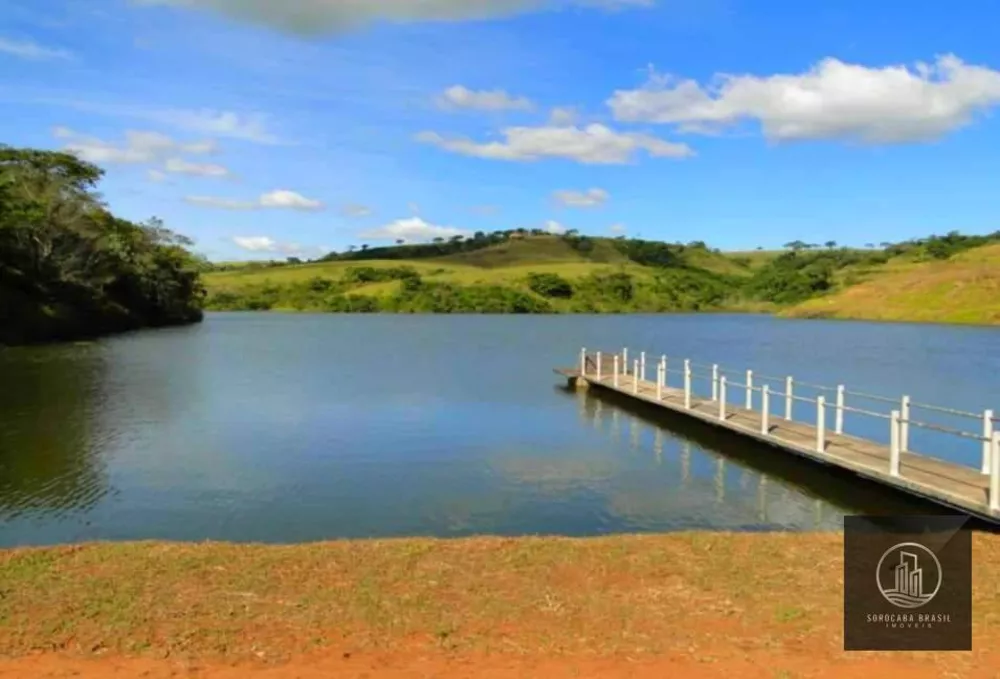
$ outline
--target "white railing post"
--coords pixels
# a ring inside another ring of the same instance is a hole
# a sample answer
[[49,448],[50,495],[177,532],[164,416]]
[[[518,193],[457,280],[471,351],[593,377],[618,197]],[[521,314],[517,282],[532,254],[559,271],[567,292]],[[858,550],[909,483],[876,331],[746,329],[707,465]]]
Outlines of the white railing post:
[[622,366],[627,372],[628,360],[628,351],[627,347],[623,348],[621,356],[622,356]]
[[900,477],[900,412],[896,410],[892,410],[890,420],[890,467],[889,472],[892,477]]
[[994,432],[992,435],[991,446],[992,450],[991,455],[990,492],[989,502],[990,510],[994,512],[1000,511],[1000,432]]
[[633,367],[633,393],[636,394],[638,393],[639,371],[639,360],[634,360]]
[[713,364],[712,369],[712,401],[718,401],[718,388],[719,372],[719,368],[718,364]]
[[645,352],[641,352],[639,362],[639,369],[640,379],[645,382],[646,366],[646,356]]
[[601,370],[602,372],[602,354],[599,350],[596,354],[596,379],[599,383],[602,378]]
[[663,386],[666,386],[668,382],[667,371],[667,359],[666,355],[661,355],[660,366],[662,373],[662,382]]
[[910,407],[911,401],[910,396],[903,396],[901,402],[900,419],[901,417],[900,442],[900,452],[909,452]]
[[616,354],[614,357],[613,372],[613,386],[617,389],[619,386],[619,375],[620,369],[619,360],[620,356]]
[[816,445],[817,451],[821,453],[825,451],[825,427],[826,401],[824,396],[818,396],[816,402],[817,406],[816,421]]
[[769,420],[770,394],[769,385],[765,384],[762,388],[762,396],[761,433],[765,436],[769,434]]
[[793,406],[793,378],[789,376],[786,377],[785,392],[785,418],[788,422],[792,420]]
[[845,400],[845,393],[846,389],[844,385],[838,385],[836,395],[835,431],[835,433],[839,435],[843,433],[844,412]]
[[656,393],[656,397],[658,401],[662,400],[663,376],[663,364],[661,363],[657,365],[657,378]]
[[745,394],[746,409],[751,410],[753,406],[753,401],[752,397],[753,393],[753,370],[747,370],[746,377],[746,396]]
[[689,359],[685,359],[684,366],[684,405],[686,409],[691,409],[691,368]]
[[725,422],[726,416],[726,376],[721,376],[719,383],[719,419]]
[[993,432],[993,420],[994,414],[993,410],[987,409],[983,415],[983,430],[982,461],[981,472],[984,474],[989,474],[992,468],[991,463],[991,452]]
[[580,372],[581,376],[586,376],[586,349],[581,347],[580,356]]

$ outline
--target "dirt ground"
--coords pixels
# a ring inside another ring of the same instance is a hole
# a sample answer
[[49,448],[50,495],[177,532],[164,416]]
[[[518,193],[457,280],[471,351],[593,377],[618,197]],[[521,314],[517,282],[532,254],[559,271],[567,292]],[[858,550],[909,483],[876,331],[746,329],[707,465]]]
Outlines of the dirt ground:
[[845,653],[842,649],[842,534],[687,534],[579,539],[551,538],[365,541],[286,546],[138,543],[0,551],[0,678],[196,677],[282,679],[324,677],[387,679],[418,677],[679,677],[776,678],[1000,677],[1000,538],[980,535],[974,539],[974,652],[961,653]]
[[24,657],[0,663],[0,679],[101,679],[109,677],[156,679],[179,678],[220,679],[317,679],[331,677],[346,679],[419,679],[437,677],[448,679],[509,679],[537,676],[542,679],[656,677],[755,679],[813,678],[820,679],[865,679],[899,677],[910,679],[968,678],[995,678],[1000,676],[1000,659],[995,655],[961,667],[942,666],[932,660],[867,654],[816,654],[805,648],[780,648],[739,657],[709,660],[677,654],[660,657],[638,657],[620,656],[596,658],[577,656],[551,657],[413,650],[408,652],[365,652],[359,653],[327,651],[296,657],[275,665],[244,663],[204,662],[125,657],[79,658],[49,654]]

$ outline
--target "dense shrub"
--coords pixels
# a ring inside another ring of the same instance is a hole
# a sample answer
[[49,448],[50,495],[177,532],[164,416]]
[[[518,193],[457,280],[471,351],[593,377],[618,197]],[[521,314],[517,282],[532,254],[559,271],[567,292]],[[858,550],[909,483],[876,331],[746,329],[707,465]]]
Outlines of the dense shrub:
[[568,280],[556,274],[548,273],[533,273],[528,275],[528,286],[534,292],[545,297],[558,298],[570,298],[573,294],[573,286]]

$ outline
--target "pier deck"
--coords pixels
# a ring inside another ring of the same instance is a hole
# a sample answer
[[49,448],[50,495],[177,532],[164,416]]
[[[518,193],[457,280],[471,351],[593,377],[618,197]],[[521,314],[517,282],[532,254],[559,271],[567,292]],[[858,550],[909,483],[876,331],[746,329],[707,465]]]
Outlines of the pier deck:
[[[666,386],[666,370],[658,368],[656,381],[644,379],[645,367],[638,369],[638,360],[630,371],[603,354],[600,371],[594,356],[583,354],[580,365],[587,369],[555,369],[579,387],[594,387],[615,392],[733,432],[823,464],[836,466],[902,491],[971,515],[995,524],[1000,524],[1000,497],[991,498],[991,486],[1000,486],[1000,433],[983,438],[993,459],[984,461],[985,471],[914,452],[900,450],[900,431],[893,432],[891,445],[886,445],[829,429],[818,411],[816,423],[796,421],[775,415],[766,388],[756,388],[761,402],[768,400],[766,419],[762,408],[745,408],[740,403],[727,402],[725,377],[719,378],[713,388],[714,399],[694,394],[690,386],[690,367],[684,367],[689,373],[685,381],[688,389]],[[897,429],[903,425],[895,411],[890,421]],[[819,399],[821,406],[816,410],[825,412],[828,405]],[[741,392],[747,385],[735,385]],[[811,400],[796,396],[796,400]],[[993,415],[987,410],[987,420]]]

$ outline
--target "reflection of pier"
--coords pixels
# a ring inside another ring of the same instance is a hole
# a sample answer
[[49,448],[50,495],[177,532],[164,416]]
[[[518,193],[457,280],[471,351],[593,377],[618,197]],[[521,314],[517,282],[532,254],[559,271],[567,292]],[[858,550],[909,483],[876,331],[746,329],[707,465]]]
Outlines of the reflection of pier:
[[[991,410],[983,411],[983,435],[943,428],[911,418],[910,406],[981,416],[912,402],[903,396],[900,409],[888,414],[862,410],[844,403],[845,394],[864,397],[860,392],[847,392],[842,385],[834,389],[813,385],[809,387],[836,392],[836,402],[827,403],[826,397],[807,398],[793,392],[793,378],[784,379],[783,393],[765,382],[773,378],[746,371],[745,384],[727,378],[717,366],[711,366],[711,396],[695,393],[693,378],[704,376],[691,370],[696,364],[683,360],[683,389],[668,385],[668,374],[676,374],[678,369],[668,370],[665,356],[655,366],[656,380],[646,379],[645,353],[631,362],[619,354],[588,354],[582,350],[577,369],[557,369],[578,387],[593,386],[701,422],[737,436],[758,441],[805,460],[832,466],[918,498],[1000,524],[1000,432],[994,430],[995,419]],[[983,449],[981,470],[915,453],[908,447],[910,426],[936,429],[979,441]],[[884,418],[891,424],[889,446],[844,433],[845,412]],[[795,403],[813,403],[814,423],[794,419]],[[720,468],[716,484],[718,497],[725,497],[725,470]],[[743,393],[737,403],[727,393],[727,386]],[[635,429],[629,431],[632,447],[639,445]],[[682,488],[687,486],[688,473],[682,462]],[[774,412],[783,403],[784,416]],[[617,415],[612,422],[617,436]]]
[[[697,447],[689,440],[676,438],[668,431],[606,403],[603,407],[590,407],[586,410],[594,420],[589,424],[599,431],[605,431],[604,420],[611,419],[609,437],[617,444],[627,444],[628,450],[652,455],[658,468],[673,465],[677,472],[677,486],[664,486],[661,494],[666,501],[679,492],[684,499],[682,505],[710,503],[715,506],[731,506],[730,515],[748,517],[755,516],[760,524],[774,523],[776,516],[771,505],[781,505],[784,522],[815,530],[834,529],[839,526],[840,514],[824,513],[822,499],[799,496],[786,484],[770,482],[766,475],[727,459],[724,455],[713,453]],[[711,473],[699,478],[694,472],[694,461],[700,457],[711,462]],[[623,417],[628,419],[628,436],[624,438],[620,422]],[[738,472],[737,478],[732,471],[734,467]]]

